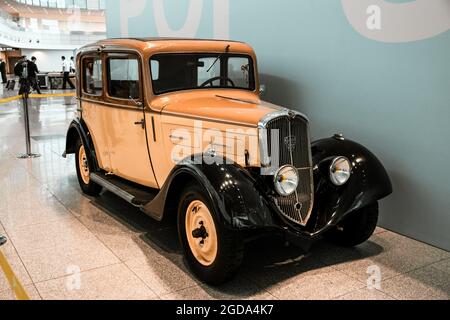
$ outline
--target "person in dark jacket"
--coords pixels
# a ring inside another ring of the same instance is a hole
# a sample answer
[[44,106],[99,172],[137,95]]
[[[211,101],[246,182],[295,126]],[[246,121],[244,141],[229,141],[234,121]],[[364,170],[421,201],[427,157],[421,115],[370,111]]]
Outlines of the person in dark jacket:
[[6,70],[6,64],[4,60],[0,58],[0,70],[2,82],[4,85],[7,81]]
[[31,89],[36,91],[39,94],[41,94],[37,78],[37,74],[39,73],[36,62],[37,58],[33,56],[29,62],[28,65],[28,76]]

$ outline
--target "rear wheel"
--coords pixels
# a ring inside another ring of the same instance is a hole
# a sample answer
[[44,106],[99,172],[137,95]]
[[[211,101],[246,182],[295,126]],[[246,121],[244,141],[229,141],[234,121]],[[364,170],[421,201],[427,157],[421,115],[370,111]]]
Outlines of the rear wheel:
[[90,173],[91,171],[90,162],[88,158],[88,155],[84,146],[80,139],[78,139],[76,147],[76,154],[75,161],[78,180],[83,193],[93,196],[98,196],[102,190],[102,187],[95,183],[90,179]]
[[379,210],[377,201],[374,203],[352,213],[346,217],[337,225],[326,233],[325,236],[329,241],[339,246],[352,247],[360,244],[368,240],[372,235],[376,228],[378,220],[378,214]]
[[186,261],[189,267],[196,276],[203,281],[210,284],[218,285],[230,279],[236,272],[241,264],[243,256],[243,244],[239,233],[225,228],[218,222],[217,217],[208,195],[200,185],[196,184],[189,184],[183,191],[178,211],[178,230]]

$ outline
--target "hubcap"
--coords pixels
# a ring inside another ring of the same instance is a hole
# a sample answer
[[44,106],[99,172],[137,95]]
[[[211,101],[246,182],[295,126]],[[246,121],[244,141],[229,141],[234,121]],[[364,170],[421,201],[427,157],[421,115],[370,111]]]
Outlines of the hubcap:
[[81,144],[79,151],[79,157],[78,161],[79,161],[80,174],[82,179],[85,184],[89,184],[90,180],[90,175],[89,168],[87,160],[87,158],[84,146],[82,145]]
[[188,242],[192,253],[199,263],[205,266],[209,266],[213,264],[217,255],[218,247],[217,234],[213,218],[207,206],[202,202],[198,200],[194,200],[187,208],[185,226]]

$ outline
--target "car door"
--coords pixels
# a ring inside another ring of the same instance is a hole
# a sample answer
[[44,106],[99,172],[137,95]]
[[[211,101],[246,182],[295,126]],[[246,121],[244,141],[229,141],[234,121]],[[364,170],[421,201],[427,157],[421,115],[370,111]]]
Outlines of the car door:
[[105,59],[106,71],[106,101],[110,110],[109,113],[110,129],[109,136],[110,148],[109,152],[111,165],[111,173],[118,176],[136,183],[150,187],[157,188],[155,177],[148,150],[147,135],[145,127],[144,106],[143,101],[145,101],[143,94],[141,65],[142,65],[141,59],[137,54],[121,52],[108,52]]
[[102,55],[96,52],[82,54],[79,62],[81,86],[77,89],[80,93],[80,105],[83,119],[87,126],[94,144],[97,160],[100,168],[108,172],[112,171],[109,153],[110,142],[109,139],[109,133],[111,130],[109,115],[110,108],[104,102],[104,75]]

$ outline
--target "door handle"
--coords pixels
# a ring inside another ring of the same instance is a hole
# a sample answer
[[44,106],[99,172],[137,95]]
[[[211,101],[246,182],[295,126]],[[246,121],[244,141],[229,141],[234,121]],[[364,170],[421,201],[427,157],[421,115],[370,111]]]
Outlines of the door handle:
[[134,122],[135,125],[141,125],[142,129],[145,129],[145,120],[143,119],[140,120],[142,121]]

